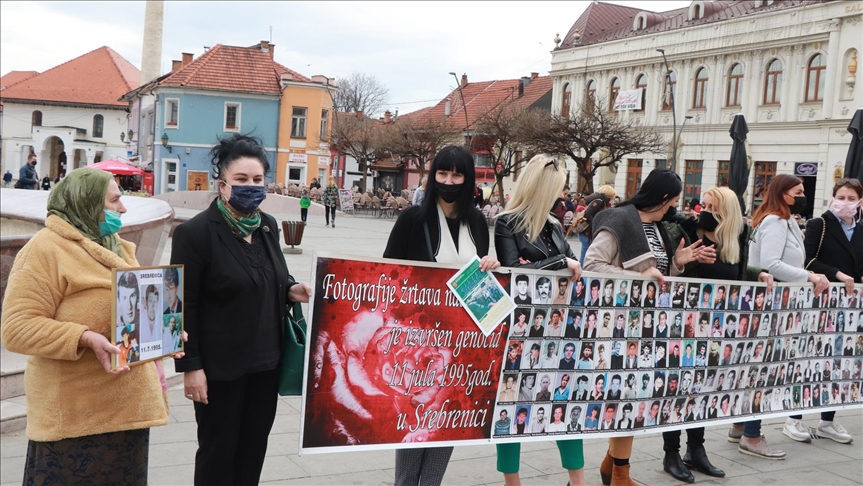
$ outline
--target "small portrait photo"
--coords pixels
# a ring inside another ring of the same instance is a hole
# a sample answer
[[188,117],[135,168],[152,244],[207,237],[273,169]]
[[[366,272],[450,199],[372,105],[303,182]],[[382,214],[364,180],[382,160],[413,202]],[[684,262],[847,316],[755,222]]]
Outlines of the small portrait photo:
[[[850,397],[850,401],[853,403],[859,403],[861,400],[861,383],[856,381],[851,384],[849,393]],[[813,386],[813,394],[815,390],[815,386]]]
[[629,307],[629,286],[630,282],[625,279],[620,279],[617,283],[614,302],[616,307]]
[[592,374],[579,372],[574,375],[575,382],[572,393],[570,400],[574,401],[586,401],[589,399]]
[[578,348],[579,342],[571,341],[560,342],[562,346],[562,352],[557,368],[563,370],[572,370],[576,369],[578,353]]
[[518,373],[504,373],[497,398],[498,402],[515,402],[517,397],[517,389]]
[[572,286],[571,295],[570,305],[580,307],[586,305],[587,297],[587,286],[585,277],[580,279],[576,280]]
[[621,373],[608,373],[608,378],[609,382],[607,386],[606,396],[606,400],[620,400],[622,393],[622,387],[623,377]]
[[[707,312],[703,312],[697,314],[697,325],[695,333],[695,337],[702,338],[711,337],[712,333],[711,313]],[[721,325],[720,327],[720,333],[721,331]]]
[[[819,345],[820,343],[822,351],[820,356],[827,357],[833,357],[833,340],[832,336],[821,335],[819,341]],[[816,348],[818,345],[816,343]],[[790,355],[790,349],[789,352]]]
[[[731,368],[727,371],[726,378],[726,385],[723,390],[733,390],[737,389],[738,371],[736,368]],[[746,371],[741,368],[740,372],[741,376]]]
[[808,309],[812,307],[812,300],[811,287],[808,293],[806,292],[807,288],[803,287],[796,287],[796,309]]
[[736,365],[741,363],[741,359],[744,352],[745,346],[744,342],[736,342],[732,357],[732,364]]
[[541,363],[542,343],[538,340],[529,340],[525,342],[524,348],[528,352],[523,353],[521,366],[520,369],[525,370],[537,370],[542,368]]
[[[750,405],[750,409],[748,413],[757,414],[764,411],[764,390],[755,390],[752,394]],[[745,397],[749,395],[750,390],[747,390]],[[744,413],[747,413],[745,410]]]
[[681,370],[680,373],[681,379],[680,377],[679,395],[688,395],[693,393],[692,389],[694,381],[694,375],[693,370]]
[[755,344],[754,349],[752,353],[751,362],[760,363],[764,361],[765,342],[762,338],[754,342]]
[[679,309],[683,308],[686,301],[686,284],[682,282],[677,282],[679,283],[673,284],[674,288],[671,298],[671,307]]
[[162,354],[169,353],[171,354],[180,352],[184,350],[184,342],[182,338],[183,330],[182,314],[168,314],[162,316]]
[[705,383],[702,392],[711,392],[715,391],[716,383],[716,370],[708,367],[706,374]]
[[727,285],[717,285],[714,292],[715,295],[712,309],[717,310],[725,310],[727,306]]
[[624,387],[622,393],[622,399],[627,400],[634,400],[638,398],[638,385],[636,375],[636,373],[632,372],[626,372],[621,374],[624,375]]
[[731,416],[740,416],[743,403],[742,397],[742,393],[738,392],[732,393],[730,412]]
[[667,341],[655,341],[654,348],[654,368],[663,369],[667,368]]
[[718,392],[723,391],[727,391],[731,386],[727,382],[726,377],[727,371],[723,369],[719,369],[717,373],[716,383],[714,391]]
[[642,291],[644,283],[642,280],[634,280],[631,285],[630,292],[629,307],[642,307],[642,303],[644,299],[644,294]]
[[678,370],[669,370],[667,375],[666,396],[677,396],[679,391],[680,379]]
[[139,318],[140,328],[139,334],[140,342],[144,347],[154,344],[158,344],[157,349],[158,353],[154,357],[161,355],[161,351],[162,331],[163,326],[162,321],[162,300],[161,295],[163,295],[161,284],[149,284],[140,286],[140,295],[144,296],[141,300],[140,319]]
[[560,342],[556,340],[545,340],[541,346],[541,362],[540,367],[543,369],[557,369],[559,365],[559,357],[558,353],[560,352],[559,346]]
[[535,401],[540,402],[551,401],[551,388],[555,373],[542,372],[538,374],[538,384],[536,394],[534,398]]
[[562,337],[564,330],[564,325],[567,312],[566,308],[552,308],[550,311],[550,315],[546,325],[545,334],[546,337]]
[[731,396],[727,393],[723,393],[720,397],[719,417],[722,418],[731,417]]
[[779,319],[783,329],[782,334],[786,335],[795,334],[794,325],[794,317],[792,313],[788,312],[780,312],[777,317]]
[[580,337],[587,339],[593,339],[597,338],[597,332],[598,310],[592,309],[587,311],[586,323],[583,329],[582,336]]
[[639,372],[640,378],[638,381],[637,398],[641,399],[650,398],[652,397],[653,389],[653,375],[651,371]]
[[564,276],[560,277],[556,277],[556,281],[554,297],[552,303],[555,305],[560,305],[564,306],[569,304],[571,282],[572,282],[570,278]]
[[653,344],[651,341],[641,341],[641,352],[639,356],[639,360],[638,367],[642,369],[651,369],[654,367]]
[[566,426],[566,432],[579,432],[583,430],[583,419],[584,421],[583,405],[571,405],[569,411],[568,420]]
[[657,307],[666,309],[671,307],[671,292],[672,287],[671,283],[665,282],[659,284],[658,296],[657,301]]
[[533,305],[551,305],[553,301],[552,277],[546,276],[538,276],[536,280],[535,292],[533,296],[534,298]]
[[673,404],[670,423],[681,423],[683,420],[685,412],[685,408],[686,398],[677,398]]
[[638,361],[640,345],[640,342],[636,340],[626,342],[626,354],[624,358],[624,369],[638,369]]
[[[756,380],[755,386],[760,388],[775,385],[775,381],[776,365],[770,366],[765,365],[760,368],[757,381]],[[769,381],[771,378],[771,367],[772,371],[773,385],[768,385]]]
[[[655,312],[651,310],[645,310],[641,313],[631,310],[629,316],[630,327],[632,326],[633,320],[641,320],[641,337],[646,338],[652,338],[658,325],[658,321]],[[661,319],[664,311],[659,311],[659,315]]]
[[708,408],[709,396],[706,395],[695,398],[696,402],[695,412],[696,420],[705,420],[708,418],[707,413]]
[[552,409],[550,422],[546,427],[546,432],[551,433],[565,433],[567,425],[567,413],[566,415],[567,408],[567,404],[553,404]]
[[653,308],[657,307],[657,301],[658,291],[656,282],[652,281],[647,281],[644,285],[644,296],[642,302],[642,307],[647,308]]
[[582,309],[568,309],[566,320],[566,326],[564,332],[564,337],[569,339],[580,338],[582,333],[583,313]]
[[536,393],[536,378],[537,373],[529,372],[531,373],[522,373],[519,385],[519,389],[518,402],[528,402],[533,401]]
[[754,296],[753,300],[752,311],[763,312],[769,310],[767,307],[766,287],[754,287]]
[[685,314],[685,320],[683,336],[685,338],[706,337],[708,336],[698,336],[697,333],[698,312],[690,311]]
[[642,337],[642,331],[640,311],[634,310],[629,311],[630,320],[628,318],[627,311],[623,310],[620,310],[615,312],[615,331],[617,330],[619,325],[623,325],[625,330],[625,337],[636,338]]
[[699,367],[703,367],[708,366],[708,358],[707,354],[708,346],[708,341],[696,341],[696,349],[695,366]]
[[613,330],[612,317],[612,310],[600,310],[599,313],[600,318],[599,321],[598,338],[611,338]]
[[838,334],[834,336],[834,343],[833,347],[834,351],[834,356],[839,356],[844,355],[843,337],[844,338],[843,334]]
[[677,368],[681,366],[681,350],[682,342],[679,340],[669,340],[667,346],[667,364],[669,368]]
[[693,381],[691,391],[692,394],[700,393],[707,390],[705,388],[705,381],[706,369],[695,369],[693,375]]
[[709,337],[714,338],[721,338],[724,336],[723,325],[723,319],[721,315],[713,314],[710,326]]
[[556,382],[556,386],[551,397],[553,401],[567,401],[571,395],[571,386],[573,375],[572,373],[565,372],[557,373]]
[[121,351],[113,357],[116,362],[116,367],[120,367],[140,361],[140,350],[138,334],[138,330],[131,324],[117,328],[116,345]]
[[708,366],[720,366],[720,355],[722,347],[722,342],[718,340],[711,340],[708,355]]
[[721,395],[717,394],[711,394],[709,400],[709,404],[707,410],[707,418],[712,419],[719,418],[719,402]]
[[[812,399],[812,391],[810,385],[801,385],[801,407],[806,408],[810,408],[813,406]],[[815,385],[816,387],[819,385]]]
[[730,313],[726,315],[720,312],[715,312],[713,315],[713,319],[723,322],[724,320],[722,337],[729,339],[737,338],[737,315]]
[[686,300],[685,304],[685,308],[690,309],[695,309],[699,308],[700,284],[696,283],[690,283],[687,287]]
[[738,323],[737,338],[744,338],[748,337],[753,338],[757,336],[757,329],[760,323],[760,314],[757,313],[752,316],[752,321],[749,320],[746,315],[740,316]]
[[[598,278],[594,278],[590,280],[588,292],[587,301],[585,305],[589,307],[599,307],[601,303],[601,299],[602,279]],[[613,281],[612,284],[613,287]]]
[[633,429],[639,429],[645,427],[647,420],[649,416],[649,401],[645,400],[637,401],[636,410],[633,414],[634,419],[633,424]]
[[592,387],[589,396],[589,400],[604,400],[605,393],[605,389],[607,381],[606,373],[595,373],[592,378]]
[[610,369],[610,350],[611,342],[601,342],[603,341],[597,343],[596,348],[595,358],[594,369],[601,370],[605,370]]
[[659,424],[661,425],[672,424],[672,411],[673,413],[675,398],[671,398],[662,401],[662,408],[660,412]]
[[655,426],[660,424],[660,410],[662,406],[661,400],[653,400],[649,401],[649,408],[645,422],[645,427]]
[[802,394],[801,385],[794,385],[792,388],[792,407],[797,409],[801,408],[802,404]]
[[827,307],[833,309],[838,308],[840,303],[839,290],[839,286],[835,284],[832,284],[829,290],[829,298],[828,302]]
[[603,431],[606,430],[616,430],[616,421],[617,411],[619,404],[612,402],[610,403],[605,403],[604,408],[602,412],[602,418],[600,422],[599,430]]
[[669,313],[668,320],[670,324],[669,336],[672,338],[679,338],[683,337],[683,321],[682,312],[675,312]]
[[132,329],[138,330],[140,293],[137,274],[129,270],[128,272],[118,273],[116,303],[116,315],[117,319],[116,324],[119,329],[128,325]]
[[851,379],[856,380],[860,380],[863,376],[860,371],[863,370],[863,358],[858,358],[854,359],[852,372]]
[[610,343],[611,349],[611,356],[610,361],[611,369],[615,370],[619,370],[623,369],[624,361],[624,347],[626,343],[625,341],[616,340]]
[[634,428],[635,422],[632,403],[624,403],[619,406],[617,421],[617,430],[631,430]]
[[529,329],[531,325],[531,316],[532,312],[531,308],[525,307],[517,307],[513,313],[514,322],[511,328],[509,338],[522,338],[527,337]]
[[[790,338],[790,345],[787,341],[788,347],[788,359],[794,359],[799,358],[801,353],[798,347],[800,341],[797,336]],[[828,337],[828,339],[832,340],[832,337]],[[832,341],[831,346],[832,348]]]
[[594,354],[594,350],[595,342],[583,342],[582,345],[577,366],[577,369],[586,370],[590,370],[594,369],[594,364],[593,360]]
[[507,349],[507,354],[504,365],[504,370],[511,371],[516,371],[520,369],[523,351],[524,341],[509,341]]
[[533,275],[517,274],[513,280],[513,287],[511,294],[516,305],[529,305],[534,304],[533,297],[533,286],[531,282]]
[[652,398],[660,398],[665,396],[666,375],[664,371],[656,370],[658,371],[654,371],[653,383]]
[[[738,370],[737,382],[734,387],[736,389],[750,388],[754,387],[755,380],[751,380],[747,381],[747,366],[741,366]],[[752,383],[752,386],[747,386],[747,383]],[[757,368],[757,366],[754,366],[749,369]]]
[[791,410],[794,408],[793,404],[791,386],[787,386],[783,387],[781,403],[782,410]]
[[549,309],[545,308],[535,308],[533,312],[533,318],[531,327],[528,330],[528,337],[536,338],[537,337],[543,337],[545,333],[545,323],[549,313]]
[[603,403],[590,403],[587,405],[586,414],[584,421],[583,429],[586,431],[591,430],[597,430],[599,426],[600,416]]
[[703,283],[701,289],[701,293],[698,305],[700,309],[713,309],[713,284],[709,283]]
[[740,310],[740,285],[730,285],[728,292],[728,299],[726,309],[732,311],[736,310]]
[[182,299],[183,301],[183,293],[182,276],[178,267],[167,267],[163,273],[163,287],[165,294],[163,301],[165,306],[164,314],[179,314],[183,312]]
[[781,395],[778,388],[764,390],[762,401],[762,412],[770,412],[774,410],[778,411],[781,410]]
[[531,409],[531,405],[527,404],[519,404],[515,406],[516,413],[513,419],[512,430],[511,434],[518,435],[525,435],[531,433],[530,426],[530,419],[529,417]]
[[783,301],[782,303],[785,309],[790,310],[797,308],[797,292],[798,288],[794,287],[786,287],[786,290],[788,290],[789,296],[787,302],[787,307],[786,305],[785,294],[785,290],[783,290]]
[[752,311],[754,306],[753,297],[754,297],[753,290],[753,286],[741,286],[741,296],[740,311]]
[[695,341],[691,340],[686,340],[682,342],[683,354],[681,358],[681,367],[694,367],[696,354],[695,353],[696,345]]
[[600,302],[600,307],[614,307],[615,295],[615,279],[609,278],[605,280],[603,285],[602,296]]
[[495,408],[495,416],[498,419],[494,421],[493,434],[495,436],[507,436],[511,434],[512,430],[513,420],[512,421],[514,406],[499,406]]
[[659,311],[644,311],[643,337],[648,337],[648,329],[652,328],[652,336],[658,338],[667,338],[670,333],[670,323],[668,317],[669,312],[663,310]]
[[[756,337],[769,337],[770,335],[771,321],[773,316],[769,313],[762,314],[758,314],[754,315],[759,319],[757,321],[753,321],[752,329],[756,331]],[[750,332],[750,337],[754,337],[751,334]]]
[[836,310],[835,327],[835,332],[845,332],[845,311],[841,310]]

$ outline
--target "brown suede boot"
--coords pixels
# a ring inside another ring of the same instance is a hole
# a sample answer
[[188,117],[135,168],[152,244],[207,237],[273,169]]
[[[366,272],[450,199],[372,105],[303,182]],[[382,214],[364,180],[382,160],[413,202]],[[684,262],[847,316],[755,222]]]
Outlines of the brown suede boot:
[[613,463],[613,459],[608,452],[602,462],[600,466],[600,472],[601,478],[603,485],[608,486],[611,484],[612,478]]
[[620,466],[614,465],[612,475],[611,482],[611,486],[638,486],[638,484],[630,478],[629,473],[630,469],[630,465],[628,464],[625,466]]

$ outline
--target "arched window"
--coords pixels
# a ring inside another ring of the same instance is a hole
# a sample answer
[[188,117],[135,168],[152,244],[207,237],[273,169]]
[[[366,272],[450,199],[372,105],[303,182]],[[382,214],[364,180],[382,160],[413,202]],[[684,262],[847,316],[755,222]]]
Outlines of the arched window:
[[645,21],[644,17],[639,16],[636,20],[636,29],[634,30],[640,30],[644,28],[645,26]]
[[807,88],[805,102],[811,102],[822,101],[825,81],[825,71],[826,67],[825,56],[821,54],[816,54],[810,61],[808,65],[806,84]]
[[642,111],[644,109],[647,90],[647,76],[644,74],[642,74],[637,77],[636,82],[636,89],[640,89],[642,91],[641,98],[641,103],[640,107],[638,111]]
[[693,11],[693,20],[695,19],[699,19],[703,17],[700,5],[695,5]]
[[662,104],[662,110],[669,110],[673,108],[676,89],[676,73],[673,71],[666,76],[665,86]]
[[561,115],[564,117],[568,117],[570,113],[571,107],[572,84],[567,82],[564,87],[562,96]]
[[740,106],[741,102],[741,96],[743,84],[743,79],[744,71],[742,65],[739,63],[735,63],[730,70],[729,75],[726,97],[726,106],[732,107],[733,106]]
[[620,90],[621,82],[619,77],[615,77],[611,83],[610,90],[609,107],[609,111],[614,111],[614,104],[616,100]]
[[42,112],[38,110],[36,110],[32,112],[31,119],[31,127],[40,126],[42,126]]
[[104,119],[102,115],[98,114],[93,117],[93,125],[92,136],[95,138],[103,138],[103,131]]
[[783,67],[782,62],[778,59],[774,59],[767,65],[763,101],[764,104],[780,104],[780,95],[783,71]]
[[701,67],[695,74],[694,89],[693,108],[705,108],[706,106],[708,75],[706,68]]
[[596,81],[591,79],[588,83],[586,92],[585,105],[591,109],[594,105],[596,94]]

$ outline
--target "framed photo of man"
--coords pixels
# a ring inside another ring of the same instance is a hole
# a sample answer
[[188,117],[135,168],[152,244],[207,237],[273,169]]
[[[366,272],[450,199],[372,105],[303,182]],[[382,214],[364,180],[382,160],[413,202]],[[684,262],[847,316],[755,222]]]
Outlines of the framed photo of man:
[[183,333],[184,329],[183,308],[183,265],[169,265],[165,266],[143,267],[113,270],[112,290],[115,297],[112,303],[113,340],[121,352],[112,356],[112,368],[116,369],[123,366],[146,362],[168,356],[184,350]]

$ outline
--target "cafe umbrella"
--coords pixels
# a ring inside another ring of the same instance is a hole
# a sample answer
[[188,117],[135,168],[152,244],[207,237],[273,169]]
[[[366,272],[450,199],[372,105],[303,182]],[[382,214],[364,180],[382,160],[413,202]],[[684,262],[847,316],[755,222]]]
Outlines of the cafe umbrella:
[[847,128],[847,130],[852,136],[845,162],[844,172],[844,176],[848,178],[853,178],[863,181],[863,108],[858,108]]
[[729,165],[728,183],[730,188],[737,194],[741,210],[745,213],[745,204],[743,199],[748,183],[750,169],[745,144],[747,138],[748,128],[745,118],[741,113],[734,116],[730,130],[730,135],[733,140]]

